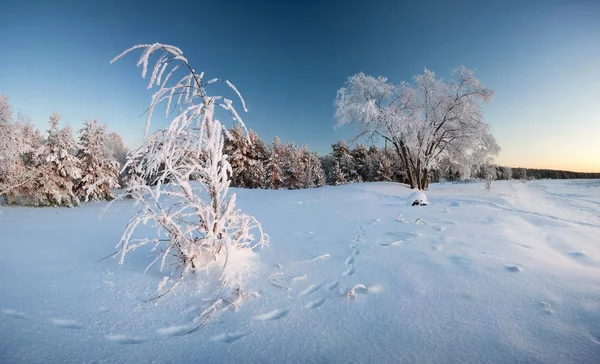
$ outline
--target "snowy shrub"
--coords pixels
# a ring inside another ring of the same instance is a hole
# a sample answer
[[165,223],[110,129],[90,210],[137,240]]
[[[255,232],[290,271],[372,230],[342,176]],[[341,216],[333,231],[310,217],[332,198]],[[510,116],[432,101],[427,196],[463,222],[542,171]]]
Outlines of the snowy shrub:
[[80,135],[80,149],[78,155],[81,164],[82,176],[77,185],[75,190],[78,197],[82,198],[86,201],[112,200],[114,197],[110,189],[119,187],[118,181],[119,167],[118,162],[111,160],[105,158],[103,151],[106,139],[106,126],[99,126],[96,120],[90,122],[86,120],[83,128],[78,131]]
[[[246,131],[245,125],[230,100],[219,96],[208,96],[207,86],[221,80],[213,79],[206,81],[203,73],[195,73],[179,48],[159,43],[132,47],[113,59],[111,63],[133,51],[143,49],[142,54],[137,64],[143,68],[141,76],[146,77],[151,56],[158,54],[150,79],[148,87],[158,86],[149,108],[146,129],[147,135],[153,110],[158,104],[166,102],[166,116],[174,106],[179,109],[179,113],[166,128],[158,131],[147,137],[142,146],[128,156],[128,163],[135,173],[127,190],[142,207],[130,220],[118,245],[121,265],[129,252],[146,245],[158,254],[149,267],[158,262],[161,270],[167,269],[171,256],[176,259],[175,267],[160,285],[159,289],[169,286],[158,298],[174,289],[189,272],[217,272],[222,286],[220,302],[225,302],[223,297],[230,297],[227,302],[235,301],[231,295],[241,299],[243,295],[240,285],[254,255],[252,250],[267,243],[268,237],[254,217],[245,214],[235,208],[236,196],[228,194],[230,182],[231,167],[227,157],[223,152],[225,129],[215,117],[215,107],[218,106],[230,113],[235,121]],[[157,237],[134,238],[137,226],[151,222],[157,229]],[[171,85],[170,81],[178,70],[184,70],[185,75]],[[224,81],[240,99],[245,110],[244,102],[236,88],[228,81]],[[154,176],[152,185],[147,183],[148,176]],[[208,315],[213,311],[209,310],[200,316]],[[196,176],[197,181],[191,181],[191,176]]]
[[427,196],[423,192],[419,191],[412,193],[407,197],[407,201],[408,205],[413,206],[424,206],[428,204]]

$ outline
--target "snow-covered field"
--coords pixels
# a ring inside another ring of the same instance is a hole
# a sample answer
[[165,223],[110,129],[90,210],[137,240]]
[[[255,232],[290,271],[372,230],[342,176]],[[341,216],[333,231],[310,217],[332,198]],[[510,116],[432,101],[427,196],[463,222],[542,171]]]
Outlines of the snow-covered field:
[[[427,194],[429,205],[411,207],[407,198],[412,191],[405,186],[391,183],[360,184],[295,191],[236,190],[239,208],[257,217],[272,240],[270,246],[259,252],[260,266],[245,288],[258,292],[261,297],[247,300],[238,310],[223,313],[192,334],[184,335],[216,289],[202,285],[204,279],[189,280],[156,304],[143,301],[156,296],[155,288],[163,275],[155,268],[143,275],[143,270],[152,257],[147,250],[133,252],[122,266],[114,259],[98,260],[112,253],[133,210],[132,201],[119,201],[98,221],[104,203],[91,203],[75,209],[42,209],[3,207],[0,222],[0,362],[5,363],[236,363],[428,363],[504,363],[600,363],[600,180],[565,181],[495,182],[489,192],[480,184],[433,184]],[[350,289],[361,284],[367,289],[356,288],[354,299],[345,296]]]

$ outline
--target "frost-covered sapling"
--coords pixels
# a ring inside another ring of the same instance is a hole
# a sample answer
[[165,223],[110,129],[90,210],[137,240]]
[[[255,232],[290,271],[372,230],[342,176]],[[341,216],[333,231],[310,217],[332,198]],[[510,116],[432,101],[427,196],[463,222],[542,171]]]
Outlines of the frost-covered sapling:
[[[165,103],[167,118],[176,107],[178,113],[168,126],[147,136],[142,146],[130,153],[125,168],[130,168],[134,174],[127,191],[141,207],[128,224],[118,245],[121,264],[128,253],[148,244],[157,256],[147,268],[158,262],[161,271],[166,270],[175,258],[174,267],[158,288],[163,291],[156,299],[169,292],[179,284],[188,273],[217,272],[221,287],[214,303],[199,316],[205,318],[224,308],[233,307],[248,294],[242,290],[243,279],[254,263],[254,248],[264,246],[268,240],[257,220],[235,208],[236,196],[228,193],[230,182],[231,166],[223,150],[225,129],[215,117],[215,106],[225,109],[246,133],[246,127],[230,100],[220,96],[209,96],[207,86],[219,81],[227,84],[240,99],[245,110],[245,104],[238,91],[230,82],[217,79],[205,80],[204,75],[193,70],[179,48],[158,43],[134,46],[116,57],[112,62],[133,51],[144,50],[137,64],[142,67],[142,76],[146,77],[151,56],[157,56],[147,88],[157,87],[147,113],[146,131],[148,135],[151,117],[157,105]],[[137,227],[149,221],[158,229],[155,237],[135,237]],[[184,71],[184,75],[173,82],[178,71]]]

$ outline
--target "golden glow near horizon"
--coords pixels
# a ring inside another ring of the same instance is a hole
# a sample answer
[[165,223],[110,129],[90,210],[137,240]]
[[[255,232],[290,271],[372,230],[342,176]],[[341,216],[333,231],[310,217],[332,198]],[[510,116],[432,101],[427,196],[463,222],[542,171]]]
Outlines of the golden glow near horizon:
[[581,119],[571,122],[555,122],[548,117],[534,118],[517,122],[515,126],[510,128],[496,127],[495,133],[502,148],[497,164],[514,167],[520,167],[561,170],[580,172],[600,172],[600,113],[589,116],[578,115]]

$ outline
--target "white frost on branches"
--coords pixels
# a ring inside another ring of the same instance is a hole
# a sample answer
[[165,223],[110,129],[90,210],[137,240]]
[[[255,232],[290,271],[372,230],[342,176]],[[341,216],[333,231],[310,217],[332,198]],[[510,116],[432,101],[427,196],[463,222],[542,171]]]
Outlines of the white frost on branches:
[[118,179],[119,166],[118,162],[108,159],[104,157],[104,150],[106,138],[106,126],[99,126],[97,120],[90,122],[85,119],[83,128],[78,131],[80,135],[80,149],[78,155],[81,163],[82,177],[77,184],[75,190],[78,197],[83,198],[86,202],[91,201],[110,200],[115,199],[110,189],[119,188]]
[[[202,73],[198,75],[190,66],[178,47],[158,44],[133,46],[115,58],[111,63],[134,50],[144,49],[137,64],[142,67],[142,77],[147,74],[151,56],[157,56],[148,87],[158,86],[149,107],[146,128],[147,134],[153,110],[159,103],[167,102],[167,116],[173,106],[181,111],[172,120],[169,126],[150,135],[140,148],[130,153],[126,167],[134,173],[127,191],[142,207],[132,218],[126,228],[118,247],[120,251],[120,263],[124,262],[126,254],[148,244],[157,255],[150,265],[159,264],[161,270],[170,269],[171,285],[158,298],[171,291],[189,273],[218,271],[220,282],[230,290],[222,294],[237,292],[238,297],[242,297],[241,285],[254,260],[253,249],[264,246],[268,242],[268,238],[255,218],[235,208],[236,196],[228,193],[230,182],[231,167],[223,149],[225,132],[221,123],[214,118],[216,105],[227,110],[245,131],[245,126],[230,100],[220,96],[208,96],[206,86],[216,81],[204,82]],[[157,229],[157,235],[153,237],[136,237],[138,225],[152,222]],[[185,70],[186,74],[171,85],[169,81],[177,70]],[[225,82],[239,95],[237,90],[229,81]]]
[[435,74],[426,69],[423,74],[413,77],[413,84],[405,83],[396,86],[391,84],[383,77],[377,78],[360,73],[349,78],[345,86],[338,91],[335,104],[338,126],[353,123],[360,124],[361,130],[358,136],[381,137],[391,143],[407,168],[407,176],[412,188],[427,189],[429,172],[437,167],[439,161],[444,158],[450,158],[466,168],[498,154],[500,149],[490,131],[490,126],[484,122],[480,104],[491,100],[493,92],[480,84],[471,71],[461,66],[454,71],[452,80],[436,79]]
[[79,161],[73,154],[78,147],[72,137],[72,133],[69,126],[59,130],[58,125],[61,116],[55,112],[50,117],[50,126],[46,143],[37,149],[34,156],[36,173],[36,187],[33,193],[33,198],[39,205],[48,206],[61,206],[74,207],[79,204],[79,198],[73,193],[74,181],[81,179],[81,171]]

